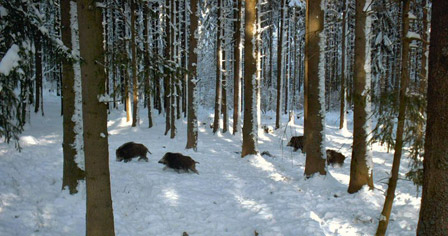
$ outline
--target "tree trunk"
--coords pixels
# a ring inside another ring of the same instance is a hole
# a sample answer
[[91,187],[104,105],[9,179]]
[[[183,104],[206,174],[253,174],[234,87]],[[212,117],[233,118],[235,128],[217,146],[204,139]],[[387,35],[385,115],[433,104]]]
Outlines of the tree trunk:
[[343,7],[342,30],[342,34],[341,59],[341,82],[340,103],[340,122],[339,129],[343,129],[346,125],[346,110],[345,103],[346,97],[345,99],[346,93],[346,65],[345,67],[346,59],[345,60],[346,52],[346,20],[347,10],[346,1],[348,0],[343,0]]
[[[81,96],[75,92],[75,76],[73,63],[64,61],[62,74],[63,104],[63,154],[64,158],[63,171],[63,180],[62,189],[68,187],[70,194],[74,194],[78,192],[77,188],[79,180],[84,180],[85,175],[83,170],[79,168],[79,167],[75,160],[79,154],[76,145],[76,137],[82,134],[77,132],[74,127],[81,125],[76,123],[74,117],[76,112],[75,108],[77,95]],[[76,16],[71,15],[71,0],[62,0],[60,5],[61,15],[61,22],[62,26],[61,33],[63,43],[68,48],[72,49],[72,31],[74,31],[71,26],[71,19],[76,19]],[[74,7],[76,7],[76,3],[74,3]]]
[[191,33],[189,44],[188,71],[189,69],[188,80],[188,105],[187,128],[187,140],[186,149],[193,148],[196,152],[197,148],[198,133],[197,114],[196,90],[197,76],[197,47],[198,39],[196,36],[198,33],[198,26],[199,22],[198,11],[198,0],[190,0],[190,35]]
[[215,133],[219,130],[220,126],[221,102],[222,90],[221,85],[222,87],[221,80],[221,73],[222,75],[221,66],[222,61],[221,52],[222,48],[221,47],[221,37],[222,27],[221,22],[222,12],[221,1],[223,0],[217,0],[218,2],[217,7],[218,11],[217,16],[217,29],[216,52],[216,85],[215,89],[216,93],[215,98],[215,109],[213,127],[213,133]]
[[276,104],[277,102],[276,113],[276,120],[275,129],[279,129],[280,128],[281,110],[281,101],[282,79],[282,70],[283,66],[282,62],[283,62],[282,52],[283,40],[284,12],[285,5],[284,1],[286,0],[281,0],[280,7],[280,16],[278,30],[278,35],[277,56],[277,99]]
[[236,19],[235,25],[234,42],[234,53],[235,57],[234,64],[234,99],[233,122],[233,135],[240,131],[241,103],[241,79],[242,75],[241,66],[241,55],[242,57],[241,50],[242,50],[241,45],[241,20],[242,0],[237,0]]
[[137,67],[137,62],[136,41],[136,26],[135,22],[136,14],[136,4],[135,0],[131,0],[131,38],[132,64],[132,68],[133,100],[133,108],[132,123],[132,127],[136,127],[136,126],[138,122],[138,85],[137,72],[138,74]]
[[324,97],[325,85],[325,49],[320,46],[325,43],[324,20],[324,12],[321,6],[321,0],[307,1],[306,20],[306,36],[305,65],[305,78],[307,89],[307,97],[305,101],[305,105],[307,112],[306,122],[304,127],[305,133],[305,149],[306,153],[305,176],[310,177],[316,173],[326,176],[326,153],[324,145],[325,137],[324,131],[325,115],[325,95]]
[[448,60],[448,28],[446,27],[448,23],[448,2],[443,0],[432,0],[431,37],[429,56],[428,95],[426,136],[425,143],[424,170],[424,176],[421,207],[417,231],[417,235],[426,235],[437,236],[448,235],[448,146],[447,147],[448,139],[448,97],[446,94],[448,90],[448,67],[445,65]]
[[77,1],[78,10],[80,46],[80,55],[84,60],[81,65],[82,75],[84,141],[87,196],[86,200],[87,204],[86,211],[86,235],[105,235],[110,236],[115,234],[110,184],[109,163],[108,138],[107,127],[107,104],[98,102],[98,96],[105,93],[105,75],[103,66],[104,54],[103,48],[102,19],[101,8],[97,7],[99,1],[83,0]]
[[[144,29],[143,33],[144,53],[144,63],[146,68],[150,68],[152,67],[151,62],[149,57],[150,53],[148,38],[149,22],[149,6],[145,4],[144,6],[143,4],[144,18]],[[151,80],[150,73],[151,69],[145,69],[145,79],[144,77],[145,85],[145,95],[148,112],[148,128],[153,128],[152,113],[151,97],[150,80]]]
[[[165,119],[166,123],[165,130],[165,135],[167,135],[171,128],[171,121],[170,117],[171,113],[170,109],[171,107],[170,100],[171,92],[170,88],[171,78],[171,73],[173,72],[166,68],[164,68],[165,75],[164,76],[164,97]],[[166,31],[165,40],[166,46],[165,44],[164,52],[165,60],[170,60],[171,58],[171,42],[170,37],[171,39],[170,10],[170,0],[166,0],[165,5],[165,23]]]
[[35,108],[34,112],[37,113],[39,110],[41,102],[42,94],[42,79],[43,81],[42,74],[42,40],[40,35],[36,35],[34,39],[35,49],[35,101]]
[[[172,140],[175,136],[176,130],[175,124],[176,112],[176,105],[178,106],[179,105],[175,103],[177,97],[178,91],[176,91],[176,75],[175,71],[171,71],[170,78],[170,85],[169,83],[170,91],[170,98],[169,96],[170,102],[170,137]],[[170,16],[171,21],[174,21],[173,25],[176,25],[175,20],[175,0],[171,0],[171,2],[170,7],[171,7],[170,11],[171,17]],[[175,62],[175,46],[173,45],[170,47],[171,51],[170,60],[174,62]],[[175,40],[175,36],[176,32],[174,27],[171,31],[171,40],[174,44],[178,44]],[[172,65],[176,67],[177,67],[177,63],[176,63]]]
[[256,6],[259,0],[246,0],[245,13],[245,29],[244,52],[244,83],[245,87],[244,98],[244,117],[242,135],[243,133],[242,157],[253,154],[257,154],[256,146],[257,138],[257,130],[255,130],[256,115],[255,106],[255,88],[257,68],[256,53],[254,53],[256,45],[255,41],[257,32],[255,27],[256,19]]
[[[224,47],[222,53],[224,60],[222,63],[222,70],[224,71],[222,74],[222,106],[221,110],[223,117],[223,131],[221,132],[226,133],[228,130],[228,114],[227,109],[228,111],[227,104],[227,78],[228,78],[226,70],[227,70],[226,65],[227,60],[226,59],[227,54],[225,50],[225,48]],[[225,37],[225,34],[223,34],[223,37]]]
[[354,96],[353,134],[353,145],[350,172],[350,180],[348,190],[349,193],[354,193],[360,190],[364,185],[368,185],[370,189],[373,189],[373,180],[372,173],[373,163],[372,158],[367,146],[368,141],[369,129],[368,119],[370,116],[370,100],[369,96],[370,92],[370,54],[370,30],[371,26],[367,10],[371,4],[370,0],[356,0],[355,33],[355,53]]
[[409,17],[408,15],[410,7],[410,0],[403,0],[402,23],[402,54],[401,61],[402,65],[399,95],[399,109],[396,138],[392,168],[388,186],[387,193],[384,205],[376,234],[377,235],[385,235],[389,221],[389,219],[395,195],[395,191],[398,179],[400,162],[402,151],[405,120],[407,103],[408,98],[406,92],[408,88],[409,78],[409,45],[410,41],[406,38],[409,28]]

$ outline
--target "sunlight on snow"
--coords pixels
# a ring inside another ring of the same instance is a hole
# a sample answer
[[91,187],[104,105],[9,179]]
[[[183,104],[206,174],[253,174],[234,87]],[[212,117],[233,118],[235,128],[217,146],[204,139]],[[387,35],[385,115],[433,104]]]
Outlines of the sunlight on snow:
[[50,135],[43,136],[39,139],[34,138],[36,137],[30,136],[24,136],[20,137],[20,145],[25,147],[27,146],[31,146],[40,145],[40,146],[44,145],[53,144],[57,142],[55,141],[59,141],[60,136],[55,134],[52,134]]
[[276,181],[286,181],[288,178],[279,173],[278,172],[275,168],[273,164],[267,161],[262,157],[258,155],[256,157],[255,155],[250,164],[262,170],[270,173],[269,177],[273,180]]
[[263,204],[261,204],[253,200],[245,199],[244,197],[240,196],[235,196],[236,200],[239,202],[242,207],[246,209],[256,213],[262,217],[263,218],[269,220],[273,219],[273,215],[271,211],[267,205]]
[[167,200],[171,205],[172,206],[177,206],[178,204],[178,202],[179,196],[176,190],[172,188],[166,188],[168,189],[164,189],[163,192]]
[[335,172],[332,172],[331,175],[337,180],[343,184],[344,184],[348,185],[350,180],[350,176],[348,175]]

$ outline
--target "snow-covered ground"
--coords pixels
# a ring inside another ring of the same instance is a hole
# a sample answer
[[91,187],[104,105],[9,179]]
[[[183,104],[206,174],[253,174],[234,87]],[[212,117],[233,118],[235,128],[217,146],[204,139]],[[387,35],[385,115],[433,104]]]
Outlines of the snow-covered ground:
[[[268,151],[272,156],[256,156],[240,157],[242,139],[228,133],[213,135],[209,126],[212,111],[201,111],[199,117],[201,121],[198,152],[184,150],[186,142],[186,124],[184,120],[177,121],[178,132],[174,140],[164,135],[164,116],[155,116],[155,128],[147,129],[146,110],[140,112],[142,119],[139,127],[133,128],[125,120],[125,114],[115,109],[109,117],[109,146],[111,183],[116,235],[126,236],[143,235],[167,235],[180,236],[184,231],[191,235],[215,235],[248,236],[257,233],[263,236],[286,235],[374,235],[384,200],[384,193],[393,155],[380,146],[373,146],[375,191],[364,189],[355,194],[347,194],[349,178],[352,135],[350,114],[348,131],[340,131],[338,127],[338,113],[327,113],[327,144],[329,148],[339,149],[347,158],[342,168],[328,166],[328,176],[305,180],[303,176],[305,156],[299,152],[292,152],[292,148],[285,146],[291,135],[301,135],[303,131],[303,120],[296,120],[296,124],[276,131],[272,134],[263,134],[259,141],[259,151]],[[85,190],[83,185],[80,192],[73,196],[62,190],[62,119],[59,115],[59,98],[46,94],[45,117],[32,114],[31,122],[21,136],[22,153],[17,152],[13,145],[0,144],[0,235],[10,236],[15,235],[85,235]],[[401,173],[387,235],[415,235],[420,202],[416,189],[410,181],[403,180],[405,172],[408,168],[408,161],[404,158],[402,162]],[[167,151],[187,154],[200,163],[196,167],[200,175],[165,170],[157,162]],[[149,162],[137,162],[135,158],[130,163],[115,162],[115,149],[128,140],[143,143],[150,149]],[[273,114],[263,114],[263,124],[274,125]]]

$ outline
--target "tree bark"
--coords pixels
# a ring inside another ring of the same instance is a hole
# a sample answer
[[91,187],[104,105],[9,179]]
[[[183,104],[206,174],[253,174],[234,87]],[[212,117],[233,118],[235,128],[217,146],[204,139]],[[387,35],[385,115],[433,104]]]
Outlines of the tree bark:
[[190,32],[192,35],[190,36],[189,47],[188,68],[189,72],[188,77],[188,102],[187,131],[187,139],[186,150],[191,148],[196,151],[197,149],[198,134],[197,113],[196,91],[197,75],[197,56],[198,30],[199,19],[198,14],[198,0],[190,0]]
[[256,6],[259,0],[246,0],[245,13],[245,29],[244,52],[244,83],[245,87],[244,98],[244,117],[242,135],[243,133],[242,157],[253,154],[257,154],[256,144],[257,140],[257,130],[255,130],[256,114],[254,109],[256,100],[255,97],[255,82],[257,74],[257,66],[255,47],[256,30],[255,26],[256,20]]
[[98,102],[98,96],[105,93],[105,75],[103,66],[104,60],[101,8],[97,7],[99,1],[83,0],[77,0],[78,11],[80,46],[80,55],[84,60],[81,65],[82,77],[83,111],[84,143],[87,195],[86,220],[86,235],[104,235],[110,236],[115,234],[110,184],[109,163],[108,138],[107,127],[107,104]]
[[346,64],[345,66],[346,60],[345,58],[346,54],[346,20],[347,10],[346,1],[348,0],[343,0],[343,7],[342,30],[342,34],[341,59],[341,83],[340,104],[340,122],[339,129],[343,129],[346,125],[346,119],[345,121],[346,114],[345,99],[346,101],[345,95],[346,97]]
[[136,4],[135,0],[131,0],[131,38],[132,66],[132,74],[133,96],[133,104],[132,123],[132,127],[136,127],[138,122],[138,83],[137,72],[138,74],[137,67],[137,62],[136,41],[136,26],[135,22],[136,14]]
[[[149,57],[150,55],[150,51],[148,39],[149,21],[149,7],[146,3],[143,6],[144,16],[143,14],[144,20],[144,29],[143,34],[144,40],[144,60],[145,66],[146,68],[150,68],[152,67],[151,62]],[[144,77],[145,85],[145,95],[148,112],[147,117],[148,115],[148,128],[152,128],[153,126],[152,115],[151,94],[150,84],[151,79],[150,74],[151,69],[146,69],[145,72],[145,79]]]
[[[177,90],[176,92],[176,76],[177,76],[175,71],[171,71],[170,76],[170,85],[169,83],[170,91],[170,98],[169,96],[170,102],[170,137],[172,140],[175,136],[176,130],[175,124],[176,114],[176,106],[178,106],[178,102],[176,105],[176,100],[178,92]],[[175,4],[176,0],[171,0],[170,8],[171,6],[170,13],[171,17],[170,18],[173,24],[176,25],[175,12]],[[175,47],[177,47],[173,45],[170,47],[171,51],[170,59],[173,63],[173,67],[177,67],[177,63],[175,61]],[[174,28],[172,29],[171,30],[171,40],[174,44],[178,44],[175,40],[176,36],[176,29]]]
[[[166,123],[165,130],[165,135],[167,135],[171,128],[171,121],[170,117],[171,113],[171,106],[170,101],[171,91],[170,87],[171,79],[171,75],[172,71],[171,71],[165,67],[164,70],[165,73],[164,78],[164,97],[165,119]],[[170,61],[171,57],[171,29],[170,20],[171,22],[170,13],[170,0],[166,0],[165,3],[165,25],[166,29],[165,38],[164,58],[166,61]]]
[[[75,160],[78,154],[76,147],[76,137],[81,134],[77,133],[75,129],[76,124],[73,118],[75,112],[76,94],[74,90],[75,81],[73,63],[68,61],[64,61],[62,74],[63,104],[63,154],[64,158],[63,171],[63,178],[62,189],[68,187],[70,194],[74,194],[78,192],[77,188],[79,180],[83,180],[85,176],[84,172],[78,165]],[[70,0],[61,0],[60,6],[61,14],[61,22],[62,26],[61,31],[62,41],[66,47],[72,49],[72,38],[71,17],[75,17],[70,14],[71,5]]]
[[241,103],[241,79],[242,75],[241,66],[241,55],[242,57],[241,50],[242,50],[241,45],[242,41],[241,34],[241,20],[242,0],[237,0],[236,19],[235,25],[234,42],[234,53],[235,57],[234,64],[234,99],[233,122],[233,135],[240,131]]
[[325,133],[324,135],[325,111],[325,98],[324,94],[325,88],[325,71],[324,67],[325,59],[324,50],[323,46],[325,41],[324,22],[324,12],[321,8],[321,0],[307,1],[306,20],[306,38],[305,61],[305,78],[306,92],[305,107],[306,111],[305,136],[305,149],[306,153],[305,174],[308,178],[317,173],[321,175],[326,175],[326,153],[324,145]]
[[221,35],[222,29],[221,20],[222,14],[221,1],[223,0],[217,0],[218,2],[217,7],[218,11],[217,16],[217,29],[216,52],[216,82],[215,93],[216,91],[215,98],[215,109],[213,127],[213,133],[215,133],[219,130],[220,126],[221,102],[222,91],[221,76],[222,73],[221,68],[222,59],[221,54],[222,47],[221,46]]
[[373,180],[372,173],[373,163],[372,158],[368,150],[368,142],[369,126],[368,121],[370,110],[370,100],[369,96],[370,92],[370,43],[368,39],[370,32],[371,25],[367,11],[370,9],[371,0],[356,0],[355,33],[355,57],[354,92],[353,139],[353,143],[352,156],[350,170],[350,180],[348,190],[349,193],[354,193],[360,190],[364,185],[368,185],[370,189],[373,189]]
[[43,78],[42,71],[42,40],[40,35],[36,35],[34,38],[35,50],[35,101],[35,108],[34,112],[37,113],[39,110],[41,102],[42,94],[42,82]]
[[417,235],[439,236],[448,235],[448,127],[448,97],[446,94],[448,90],[448,69],[447,65],[448,57],[448,28],[446,27],[448,23],[448,2],[443,0],[433,0],[432,5],[431,32],[430,39],[431,37],[429,56],[428,95],[426,136],[425,141],[424,172],[424,176],[421,207],[417,231]]
[[281,110],[281,101],[282,79],[283,60],[282,52],[283,40],[284,12],[285,5],[284,2],[286,0],[281,0],[280,7],[280,16],[278,30],[278,35],[277,56],[277,99],[276,104],[277,102],[276,113],[276,120],[275,129],[279,129],[280,128]]

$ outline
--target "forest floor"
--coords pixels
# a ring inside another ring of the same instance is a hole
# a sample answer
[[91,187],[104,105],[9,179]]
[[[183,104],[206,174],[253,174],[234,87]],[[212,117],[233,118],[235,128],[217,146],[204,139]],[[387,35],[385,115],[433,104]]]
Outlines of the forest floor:
[[[303,119],[295,120],[296,125],[288,124],[285,115],[282,128],[269,134],[260,134],[258,151],[268,151],[273,157],[256,155],[240,158],[242,137],[219,133],[214,135],[209,127],[213,116],[211,110],[200,110],[199,144],[197,152],[184,149],[186,142],[186,119],[176,121],[177,133],[174,139],[164,135],[164,117],[155,115],[153,128],[147,129],[146,110],[140,110],[141,124],[134,129],[125,118],[125,113],[116,109],[109,116],[108,128],[111,184],[116,235],[126,236],[145,235],[166,235],[181,236],[184,231],[192,236],[205,235],[253,236],[257,231],[261,236],[332,235],[374,235],[383,205],[385,192],[392,161],[392,153],[387,153],[385,147],[374,145],[372,150],[374,165],[373,173],[375,190],[371,191],[365,188],[355,194],[347,194],[349,179],[352,136],[352,117],[348,116],[348,130],[338,130],[339,117],[336,112],[327,114],[326,139],[327,147],[338,150],[348,157],[342,167],[329,166],[327,177],[317,176],[307,180],[303,177],[305,157],[301,152],[294,152],[286,144],[291,136],[303,134]],[[53,95],[46,95],[45,116],[32,113],[31,124],[27,125],[19,141],[24,150],[17,152],[13,144],[0,143],[0,235],[43,235],[47,236],[72,235],[85,235],[85,183],[81,185],[79,194],[71,195],[66,190],[61,192],[63,163],[62,148],[62,122],[59,99]],[[403,157],[397,191],[387,235],[415,235],[421,198],[414,185],[403,177],[408,169],[408,160]],[[199,175],[192,173],[178,173],[169,169],[163,171],[163,165],[156,163],[167,152],[181,152],[201,163],[196,165]],[[135,159],[127,163],[115,161],[115,149],[129,140],[142,143],[150,149],[149,162],[139,162]],[[275,114],[263,114],[262,123],[273,126]]]

